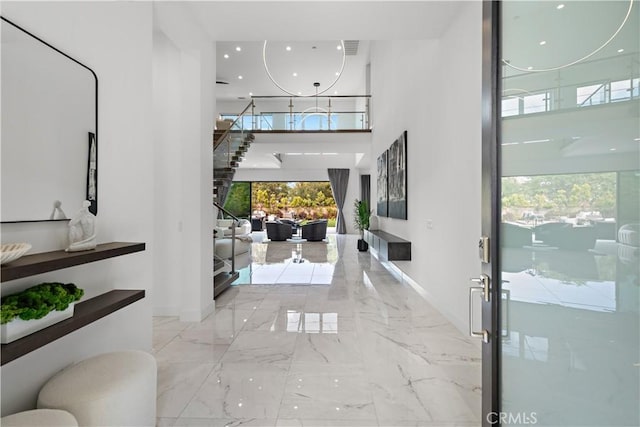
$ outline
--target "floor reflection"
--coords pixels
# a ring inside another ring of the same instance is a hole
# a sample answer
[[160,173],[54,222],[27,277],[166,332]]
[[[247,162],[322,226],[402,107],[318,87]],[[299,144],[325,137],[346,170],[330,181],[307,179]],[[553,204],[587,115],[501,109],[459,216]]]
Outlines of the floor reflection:
[[616,311],[616,282],[615,277],[617,256],[587,252],[554,250],[549,251],[521,248],[503,248],[503,289],[510,291],[510,300],[539,304],[551,304],[597,311]]
[[335,273],[335,266],[338,260],[338,249],[335,235],[329,235],[326,242],[293,242],[287,241],[283,242],[261,241],[252,244],[251,253],[251,261],[248,266],[238,270],[240,274],[239,279],[233,284],[238,285],[249,284],[254,285],[265,284],[293,284],[328,285],[332,283]]
[[[530,247],[502,249],[502,281],[503,297],[501,317],[503,380],[503,405],[511,411],[527,408],[537,411],[541,425],[558,424],[548,420],[562,420],[564,424],[581,425],[636,425],[640,392],[640,321],[638,315],[639,296],[637,259],[631,263],[620,254],[614,241],[610,248],[600,246],[597,250],[576,251]],[[598,414],[590,413],[588,408],[599,407]]]

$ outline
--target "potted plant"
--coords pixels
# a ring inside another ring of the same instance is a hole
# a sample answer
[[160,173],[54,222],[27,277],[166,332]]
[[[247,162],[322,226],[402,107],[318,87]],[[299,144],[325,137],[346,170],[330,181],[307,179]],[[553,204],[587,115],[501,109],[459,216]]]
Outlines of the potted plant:
[[368,245],[364,238],[364,230],[367,230],[369,228],[371,213],[372,213],[369,209],[367,202],[356,199],[354,205],[354,218],[356,227],[360,233],[360,238],[358,241],[358,247],[357,245],[359,251],[368,251]]
[[82,297],[84,292],[73,284],[51,283],[42,283],[15,294],[9,295],[2,298],[0,312],[0,342],[5,344],[73,316],[73,304]]

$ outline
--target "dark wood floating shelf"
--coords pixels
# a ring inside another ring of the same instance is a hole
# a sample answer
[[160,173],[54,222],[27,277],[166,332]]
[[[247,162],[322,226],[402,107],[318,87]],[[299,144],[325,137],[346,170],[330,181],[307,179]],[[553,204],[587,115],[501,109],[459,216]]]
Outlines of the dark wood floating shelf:
[[79,265],[119,256],[146,250],[145,249],[145,243],[114,242],[97,245],[96,249],[85,251],[68,253],[63,250],[26,255],[19,259],[1,267],[1,281],[4,282]]
[[379,230],[364,230],[364,239],[372,248],[376,250],[380,258],[385,261],[390,261],[411,260],[411,242],[389,233]]
[[113,290],[90,299],[77,303],[74,308],[74,316],[8,344],[1,344],[1,365],[8,363],[51,342],[56,340],[131,304],[145,297],[145,290]]

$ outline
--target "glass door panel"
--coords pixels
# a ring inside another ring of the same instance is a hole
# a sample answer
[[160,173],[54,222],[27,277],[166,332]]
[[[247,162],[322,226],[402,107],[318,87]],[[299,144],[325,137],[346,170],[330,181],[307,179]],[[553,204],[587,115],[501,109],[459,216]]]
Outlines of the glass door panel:
[[501,278],[493,281],[501,284],[500,319],[500,405],[502,425],[531,424],[543,425],[620,426],[640,425],[640,261],[640,125],[637,83],[640,73],[640,4],[636,1],[549,2],[545,1],[504,1],[501,10],[501,71],[502,113],[500,138],[501,162],[500,260]]

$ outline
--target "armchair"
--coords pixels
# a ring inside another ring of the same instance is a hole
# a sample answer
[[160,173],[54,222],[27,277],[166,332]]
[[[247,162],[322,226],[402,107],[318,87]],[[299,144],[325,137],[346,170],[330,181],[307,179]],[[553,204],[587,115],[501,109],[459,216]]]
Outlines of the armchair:
[[327,220],[316,220],[301,226],[302,232],[302,239],[306,239],[308,241],[321,241],[326,238],[327,226]]
[[291,225],[285,223],[274,221],[270,221],[266,223],[267,238],[273,241],[284,241],[288,239],[292,238],[292,229]]

